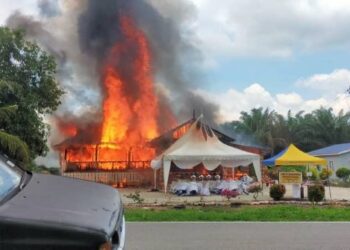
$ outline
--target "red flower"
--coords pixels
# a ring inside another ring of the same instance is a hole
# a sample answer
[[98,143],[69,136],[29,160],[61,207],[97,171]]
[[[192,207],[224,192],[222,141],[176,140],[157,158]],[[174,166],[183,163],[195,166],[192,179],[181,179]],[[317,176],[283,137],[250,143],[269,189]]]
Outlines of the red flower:
[[221,195],[226,197],[229,201],[230,198],[234,198],[240,195],[240,193],[238,191],[234,190],[225,189],[221,191]]

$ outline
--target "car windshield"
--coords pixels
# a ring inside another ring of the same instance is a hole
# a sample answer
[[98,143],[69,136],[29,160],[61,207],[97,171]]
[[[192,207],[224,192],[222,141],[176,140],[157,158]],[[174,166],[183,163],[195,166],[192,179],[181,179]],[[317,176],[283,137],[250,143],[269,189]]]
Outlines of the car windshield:
[[0,158],[0,201],[2,200],[12,191],[20,184],[21,178],[21,174],[17,169],[13,163],[2,158]]

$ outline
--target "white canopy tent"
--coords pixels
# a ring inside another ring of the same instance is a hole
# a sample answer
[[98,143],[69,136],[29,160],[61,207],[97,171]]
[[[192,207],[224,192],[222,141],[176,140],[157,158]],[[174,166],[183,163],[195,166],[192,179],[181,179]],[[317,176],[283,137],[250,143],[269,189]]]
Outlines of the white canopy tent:
[[164,191],[167,192],[168,177],[169,177],[171,162],[181,169],[190,169],[199,164],[202,163],[206,169],[211,171],[220,166],[231,168],[253,164],[258,181],[262,181],[261,180],[260,155],[251,153],[226,145],[220,141],[210,127],[206,125],[202,122],[203,116],[200,116],[191,126],[187,132],[160,155],[151,162],[151,167],[156,170],[163,167],[164,181]]

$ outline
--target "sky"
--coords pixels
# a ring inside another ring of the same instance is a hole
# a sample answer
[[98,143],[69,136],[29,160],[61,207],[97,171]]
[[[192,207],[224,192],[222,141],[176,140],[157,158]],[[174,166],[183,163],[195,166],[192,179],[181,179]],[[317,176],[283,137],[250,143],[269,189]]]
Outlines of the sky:
[[[350,96],[346,95],[346,90],[350,85],[350,0],[268,0],[223,0],[219,1],[207,0],[187,0],[193,6],[194,15],[190,23],[190,28],[196,38],[196,45],[204,55],[201,63],[203,84],[198,84],[194,92],[203,96],[220,107],[219,122],[238,119],[241,111],[247,111],[255,107],[267,107],[283,114],[290,110],[295,113],[301,110],[310,111],[320,107],[331,107],[337,112],[341,110],[350,111]],[[15,10],[35,16],[38,12],[35,0],[2,0],[0,4],[0,24],[4,25],[8,16]]]

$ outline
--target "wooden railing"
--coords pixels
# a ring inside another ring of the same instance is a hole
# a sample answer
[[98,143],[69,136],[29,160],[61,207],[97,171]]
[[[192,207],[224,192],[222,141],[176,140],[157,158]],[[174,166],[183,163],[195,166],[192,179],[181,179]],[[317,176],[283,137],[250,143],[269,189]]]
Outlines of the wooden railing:
[[73,178],[102,183],[114,186],[119,188],[124,187],[148,187],[152,186],[153,180],[153,171],[150,169],[145,169],[139,170],[132,169],[124,171],[93,171],[95,172],[88,171],[84,171],[66,172],[61,175]]
[[150,161],[105,161],[93,162],[82,161],[80,162],[67,162],[66,172],[71,172],[90,171],[94,172],[95,171],[121,171],[131,169],[145,169],[150,168]]

